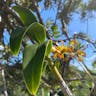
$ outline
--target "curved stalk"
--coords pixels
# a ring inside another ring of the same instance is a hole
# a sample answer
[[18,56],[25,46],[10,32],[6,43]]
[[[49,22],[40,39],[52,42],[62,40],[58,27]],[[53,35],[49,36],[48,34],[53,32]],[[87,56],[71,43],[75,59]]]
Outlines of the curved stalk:
[[72,93],[65,81],[63,79],[57,68],[54,64],[54,63],[50,61],[50,58],[47,58],[49,62],[49,65],[51,70],[57,78],[58,80],[62,91],[65,96],[76,96],[73,94]]

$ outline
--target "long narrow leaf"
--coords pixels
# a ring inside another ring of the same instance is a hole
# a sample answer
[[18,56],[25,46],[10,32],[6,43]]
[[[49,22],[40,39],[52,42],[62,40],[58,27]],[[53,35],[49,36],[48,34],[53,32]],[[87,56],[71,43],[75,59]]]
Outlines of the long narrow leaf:
[[24,29],[20,28],[22,27],[17,27],[14,31],[14,33],[13,31],[10,37],[10,46],[11,50],[15,55],[19,53],[20,47],[24,34]]
[[15,32],[12,32],[10,39],[10,47],[12,51],[14,54],[18,54],[20,49],[20,46],[22,42],[22,40],[25,34],[26,35],[27,34],[31,40],[36,41],[39,43],[39,44],[44,42],[46,38],[46,34],[44,26],[37,22],[36,22],[32,24],[25,30],[21,30],[23,29],[21,27],[17,27],[14,31]]
[[39,45],[31,45],[26,47],[24,51],[23,60],[23,71],[25,83],[29,92],[31,93],[29,94],[35,95],[38,89],[40,82],[42,71],[43,67],[43,63],[46,52],[48,45],[49,42],[45,43],[44,43],[38,46]]
[[37,22],[36,22],[32,24],[26,29],[27,36],[28,35],[32,41],[33,40],[34,40],[38,42],[39,43],[43,43],[45,41],[46,37],[46,33],[45,29],[43,25]]
[[35,15],[28,9],[20,6],[13,6],[15,7],[11,7],[13,8],[20,18],[22,22],[25,26],[29,26],[31,24],[35,22],[37,22]]

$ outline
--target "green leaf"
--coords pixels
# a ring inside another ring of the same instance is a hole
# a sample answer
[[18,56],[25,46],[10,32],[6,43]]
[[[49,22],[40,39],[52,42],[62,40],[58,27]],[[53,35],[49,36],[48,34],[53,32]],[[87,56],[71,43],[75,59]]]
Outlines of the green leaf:
[[48,56],[52,50],[52,40],[49,40],[46,52],[46,56]]
[[22,39],[24,35],[24,29],[20,27],[18,27],[14,30],[15,31],[11,33],[10,40],[10,48],[11,50],[15,55],[19,53],[20,47],[22,40]]
[[45,41],[46,37],[46,33],[45,29],[43,25],[37,22],[33,23],[26,29],[26,32],[30,39],[33,40],[37,41],[39,43],[43,43]]
[[13,31],[15,32],[12,32],[10,39],[10,46],[11,50],[15,55],[19,53],[21,43],[22,43],[23,36],[27,34],[31,40],[34,40],[38,42],[39,43],[43,43],[44,42],[46,38],[46,35],[45,28],[43,27],[44,26],[39,23],[35,22],[36,23],[31,24],[25,31],[24,28],[18,27]]
[[93,67],[96,68],[96,59],[92,64]]
[[39,86],[42,73],[43,65],[44,61],[43,63],[44,60],[47,48],[49,41],[48,43],[44,43],[40,45],[36,45],[36,44],[28,46],[25,48],[23,56],[23,72],[25,83],[30,94],[35,95],[37,91]]
[[57,25],[53,25],[51,28],[53,32],[54,31],[58,30],[58,26]]
[[35,15],[28,9],[20,6],[16,6],[12,7],[16,12],[19,16],[22,22],[25,26],[28,26],[34,22],[37,22]]

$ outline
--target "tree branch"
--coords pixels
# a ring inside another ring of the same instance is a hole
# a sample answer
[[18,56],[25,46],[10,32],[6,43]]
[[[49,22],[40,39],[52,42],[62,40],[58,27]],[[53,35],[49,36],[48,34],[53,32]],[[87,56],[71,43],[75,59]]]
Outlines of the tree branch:
[[64,33],[69,41],[70,41],[70,37],[69,36],[66,28],[66,24],[64,20],[62,19],[61,18],[62,29],[63,35]]
[[63,93],[65,96],[74,96],[69,88],[63,79],[61,75],[56,67],[50,60],[50,58],[48,58],[49,64],[51,65],[49,65],[51,70],[57,78]]
[[[43,26],[44,24],[44,23],[41,17],[37,4],[35,0],[32,0],[33,5],[36,11],[36,13],[39,19],[39,21]],[[52,39],[49,34],[47,29],[46,31],[47,37],[48,39]]]
[[93,87],[89,96],[96,96],[96,81],[91,74],[88,69],[83,60],[82,63],[79,63],[82,67],[86,73],[90,78],[94,84],[94,87]]
[[0,68],[3,81],[4,89],[4,96],[8,96],[6,84],[5,74],[4,70],[1,66],[0,64]]

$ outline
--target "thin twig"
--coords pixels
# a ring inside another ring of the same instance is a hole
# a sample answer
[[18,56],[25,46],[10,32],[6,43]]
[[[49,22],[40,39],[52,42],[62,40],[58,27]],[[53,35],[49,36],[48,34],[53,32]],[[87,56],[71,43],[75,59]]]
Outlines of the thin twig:
[[79,63],[86,73],[90,78],[91,79],[94,84],[95,82],[95,81],[93,77],[87,68],[87,66],[86,66],[84,61],[80,62],[82,63],[79,62]]
[[66,36],[67,38],[70,42],[70,37],[69,36],[66,28],[66,24],[64,20],[62,18],[61,20],[62,27],[62,31]]
[[3,81],[4,89],[4,96],[8,96],[6,84],[5,73],[3,68],[2,67],[1,72]]
[[[37,4],[35,0],[32,0],[33,5],[36,11],[37,16],[38,16],[39,21],[43,26],[44,24],[44,23],[40,14]],[[52,39],[49,34],[47,29],[46,31],[47,37],[48,39]]]
[[81,65],[87,74],[93,82],[94,83],[94,87],[93,87],[91,92],[89,96],[96,96],[96,81],[88,70],[86,64],[85,66],[85,62],[83,60],[81,64]]
[[[95,86],[96,88],[96,81],[95,80],[87,68],[87,66],[86,66],[84,61],[80,62],[82,63],[79,62],[79,63],[86,73],[90,78],[94,84],[94,87],[92,91],[91,91],[89,96],[95,96],[96,96],[96,95],[94,95],[94,88],[96,91]],[[77,61],[77,58],[76,59]],[[95,91],[95,93],[96,93],[96,92]]]
[[94,88],[92,88],[92,90],[89,96],[96,96],[96,81],[89,71],[87,67],[88,66],[86,66],[84,61],[81,62],[83,63],[79,63],[82,67],[86,73],[90,78],[94,84]]

